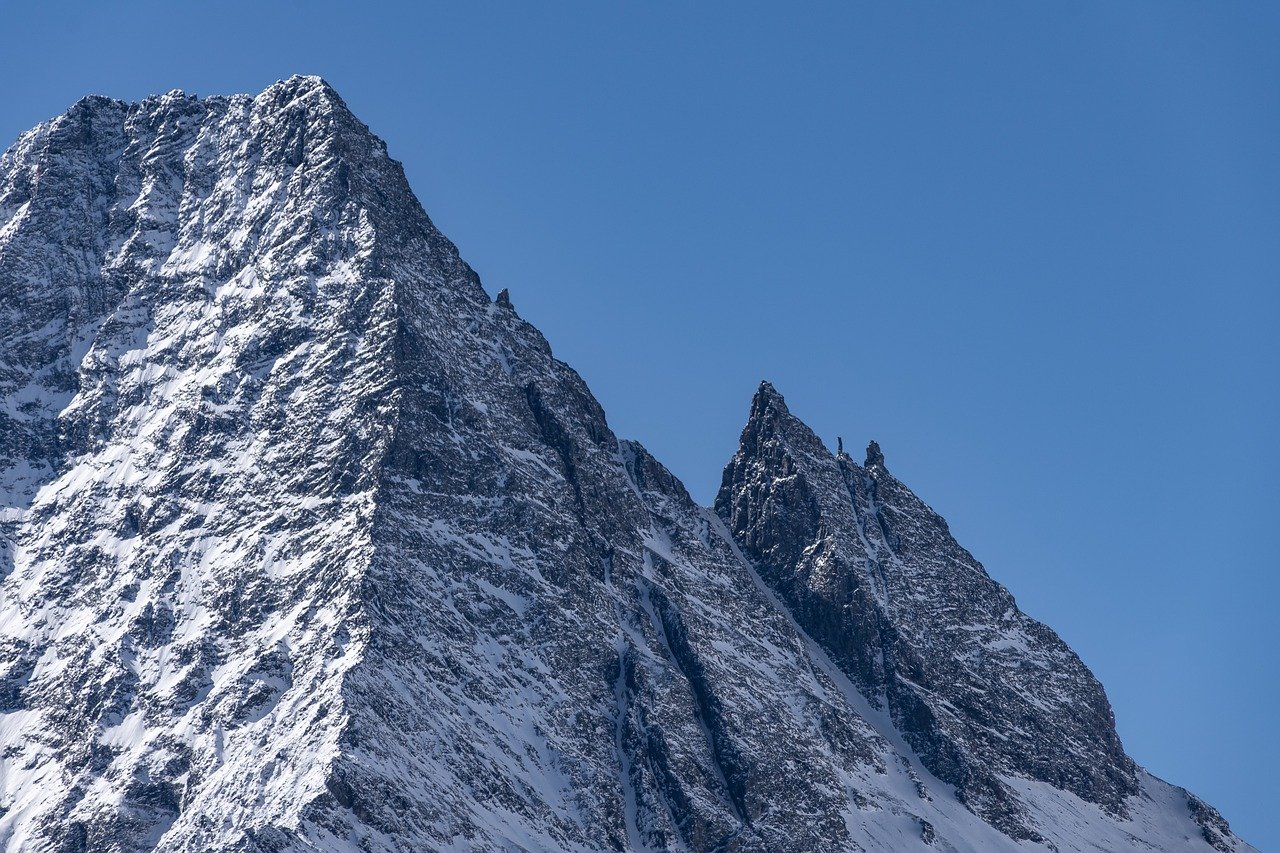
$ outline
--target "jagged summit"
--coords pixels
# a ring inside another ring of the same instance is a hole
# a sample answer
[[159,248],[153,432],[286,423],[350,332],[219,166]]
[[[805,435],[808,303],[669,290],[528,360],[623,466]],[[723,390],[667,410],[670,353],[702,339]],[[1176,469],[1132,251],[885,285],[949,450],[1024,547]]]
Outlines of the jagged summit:
[[175,93],[134,104],[93,98],[23,135],[0,159],[0,847],[15,851],[591,851],[1062,850],[1247,850],[1210,806],[1138,770],[1120,748],[1101,687],[1053,633],[1022,615],[929,509],[879,466],[837,459],[763,382],[713,510],[695,505],[678,479],[635,442],[617,440],[592,393],[500,293],[495,302],[426,215],[385,147],[319,78],[293,77],[255,96],[195,98]]
[[260,97],[285,92],[300,95],[318,93],[323,97],[343,104],[340,96],[324,78],[318,75],[309,75],[295,74],[284,80],[279,81],[268,87]]
[[878,442],[872,439],[867,446],[865,458],[864,467],[869,468],[876,467],[883,468],[885,464],[885,459]]
[[322,77],[314,75],[294,75],[286,80],[280,81],[267,88],[254,99],[255,103],[285,109],[295,109],[300,107],[321,112],[334,112],[350,116],[355,123],[367,133],[369,128],[356,119],[339,93]]
[[1121,814],[1139,786],[1132,763],[1121,748],[1105,695],[1084,666],[1050,630],[1020,613],[1011,597],[950,536],[944,521],[885,470],[878,444],[870,444],[865,468],[828,452],[808,427],[779,408],[754,405],[738,453],[726,469],[716,509],[768,583],[874,704],[883,701],[903,735],[934,775],[956,785],[964,802],[989,821],[1018,838],[1040,838],[1016,793],[1000,778],[1005,772],[1042,780]]
[[781,401],[782,397],[773,384],[768,380],[761,380],[757,390],[758,394],[768,397],[774,397]]
[[784,397],[770,381],[762,379],[753,398],[752,411],[762,413],[770,407],[775,408],[784,413],[789,412]]
[[217,95],[204,97],[175,88],[164,93],[147,97],[136,103],[132,103],[102,94],[85,95],[73,104],[64,115],[52,121],[64,120],[100,109],[117,109],[143,112],[176,105],[205,103],[220,104],[228,102],[244,103],[253,102],[269,108],[304,106],[326,111],[333,110],[350,111],[337,91],[319,75],[294,75],[287,79],[276,82],[256,96],[244,95]]

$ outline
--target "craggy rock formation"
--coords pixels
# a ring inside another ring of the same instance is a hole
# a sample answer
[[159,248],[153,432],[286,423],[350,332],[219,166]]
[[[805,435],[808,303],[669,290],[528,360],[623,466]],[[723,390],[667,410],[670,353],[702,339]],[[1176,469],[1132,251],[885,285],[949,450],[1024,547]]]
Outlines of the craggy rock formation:
[[828,452],[767,385],[761,389],[714,511],[696,505],[676,478],[637,444],[617,439],[587,387],[501,294],[495,302],[428,218],[385,148],[321,79],[294,77],[257,95],[199,99],[174,92],[133,105],[94,96],[22,136],[0,160],[0,847],[13,851],[795,850],[1248,849],[1209,805],[1144,773],[1122,752],[1101,686],[1051,631],[1026,617],[947,532],[946,524],[889,474],[877,449],[863,466]]

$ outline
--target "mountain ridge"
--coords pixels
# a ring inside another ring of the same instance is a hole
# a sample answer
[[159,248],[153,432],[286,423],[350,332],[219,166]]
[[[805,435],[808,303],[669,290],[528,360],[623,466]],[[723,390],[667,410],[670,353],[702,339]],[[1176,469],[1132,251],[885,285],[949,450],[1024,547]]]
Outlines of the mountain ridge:
[[[453,245],[437,231],[384,146],[321,79],[293,77],[256,96],[197,99],[174,92],[135,104],[93,97],[26,134],[0,158],[0,294],[6,302],[0,457],[3,516],[0,837],[13,850],[784,849],[1074,849],[1074,841],[1179,850],[1190,841],[1245,851],[1213,809],[1133,767],[1108,725],[1072,728],[1116,774],[1082,778],[1073,750],[1042,766],[988,738],[1021,695],[1001,696],[988,726],[951,707],[992,685],[986,669],[955,665],[947,603],[921,603],[925,617],[900,618],[879,602],[873,572],[894,596],[974,568],[935,531],[941,521],[869,456],[868,472],[828,451],[764,384],[714,510],[696,505],[682,484],[639,444],[617,439],[587,386],[501,294],[492,302]],[[842,567],[834,582],[858,601],[798,595],[807,557],[825,548]],[[1096,703],[1093,681],[1045,690],[1026,681],[1026,695]]]

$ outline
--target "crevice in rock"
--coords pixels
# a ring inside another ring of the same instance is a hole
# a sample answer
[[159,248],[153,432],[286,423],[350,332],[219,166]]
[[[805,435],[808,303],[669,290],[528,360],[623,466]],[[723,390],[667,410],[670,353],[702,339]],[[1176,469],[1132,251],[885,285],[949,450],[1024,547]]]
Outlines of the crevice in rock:
[[704,733],[710,754],[724,786],[730,806],[739,823],[750,826],[750,819],[747,804],[748,769],[728,728],[723,708],[713,689],[702,662],[693,647],[686,627],[678,610],[660,589],[646,578],[639,578],[641,594],[655,621],[654,626],[670,658],[690,686],[696,717]]

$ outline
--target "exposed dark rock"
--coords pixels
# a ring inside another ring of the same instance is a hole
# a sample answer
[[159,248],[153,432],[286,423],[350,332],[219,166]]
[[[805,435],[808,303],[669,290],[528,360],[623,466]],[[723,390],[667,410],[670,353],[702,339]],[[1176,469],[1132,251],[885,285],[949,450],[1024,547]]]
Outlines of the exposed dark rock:
[[[1245,849],[1213,809],[1138,770],[1121,749],[1101,687],[1054,633],[1024,616],[922,502],[888,474],[874,442],[863,467],[828,451],[763,382],[713,511],[696,505],[680,482],[638,444],[617,440],[589,389],[499,292],[496,303],[421,208],[396,161],[323,80],[295,76],[257,95],[199,99],[177,92],[131,104],[94,96],[22,136],[0,159],[0,794],[0,844],[15,851],[265,853],[432,850],[641,851],[1016,850],[1015,839],[1076,840],[1114,850],[1141,824],[1152,850],[1186,850],[1185,837],[1219,849]],[[1099,807],[1068,827],[1053,819],[1065,791]]]
[[962,800],[976,813],[1015,838],[1038,839],[1029,814],[1000,776],[1013,775],[1044,781],[1122,816],[1139,785],[1136,769],[1120,745],[1106,695],[1081,662],[1053,632],[1019,612],[1013,600],[950,535],[945,522],[887,472],[878,443],[869,443],[866,467],[827,452],[815,435],[791,414],[774,386],[762,386],[753,402],[738,453],[726,469],[716,508],[764,579],[792,609],[803,628],[826,649],[873,701],[886,700],[896,726],[933,774],[957,787]]

